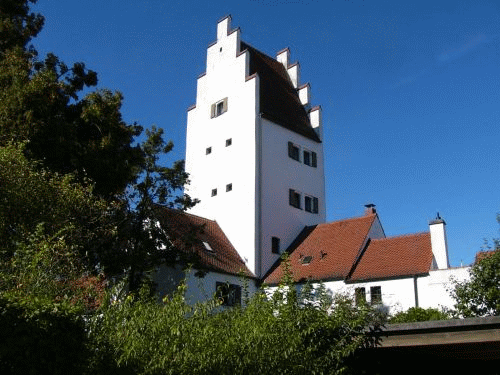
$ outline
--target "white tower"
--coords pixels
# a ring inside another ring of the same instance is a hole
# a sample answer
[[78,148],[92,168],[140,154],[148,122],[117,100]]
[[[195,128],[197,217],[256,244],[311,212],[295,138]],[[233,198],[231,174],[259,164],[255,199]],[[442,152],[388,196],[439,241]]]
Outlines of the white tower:
[[188,109],[186,148],[186,169],[190,176],[189,195],[202,201],[189,212],[204,217],[216,220],[228,238],[252,271],[260,278],[306,226],[324,222],[326,215],[321,113],[321,107],[310,108],[310,84],[299,85],[299,64],[290,64],[289,49],[281,50],[275,60],[241,41],[239,29],[231,30],[231,16],[219,20],[217,27],[217,41],[208,47],[206,72],[198,78],[196,104]]

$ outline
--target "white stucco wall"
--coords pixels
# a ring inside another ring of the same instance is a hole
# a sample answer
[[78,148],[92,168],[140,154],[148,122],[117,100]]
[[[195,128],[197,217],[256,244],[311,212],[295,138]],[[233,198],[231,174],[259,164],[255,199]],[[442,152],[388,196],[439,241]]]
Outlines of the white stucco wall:
[[[200,278],[195,276],[195,270],[190,270],[187,276],[187,290],[185,296],[187,303],[191,305],[200,302],[208,301],[214,297],[216,290],[216,282],[233,284],[241,286],[242,296],[242,303],[243,303],[245,283],[243,277],[214,272],[208,272],[205,276]],[[157,270],[154,276],[154,280],[157,284],[158,289],[158,293],[160,297],[170,294],[176,289],[180,282],[187,275],[178,267],[161,266]],[[248,279],[247,285],[247,289],[250,297],[256,292],[257,288],[253,279]]]
[[[221,31],[219,26],[217,42],[209,47],[207,53],[207,73],[198,79],[196,106],[188,111],[186,146],[186,169],[190,176],[191,183],[185,191],[193,197],[200,199],[200,203],[189,211],[193,214],[216,220],[230,241],[245,261],[249,269],[255,272],[256,264],[256,181],[255,177],[256,165],[256,114],[258,110],[258,76],[246,81],[248,69],[248,53],[239,54],[239,29],[225,36]],[[211,119],[211,106],[227,97],[227,112]],[[226,188],[229,183],[233,189],[227,193]],[[212,189],[217,189],[217,196],[212,196]],[[231,146],[226,146],[227,139],[231,139]],[[210,154],[205,153],[208,147],[212,148]]]
[[[271,253],[271,237],[280,237],[280,247],[283,252],[307,225],[313,225],[325,222],[326,213],[325,208],[325,195],[324,164],[322,143],[318,143],[265,119],[261,119],[261,217],[261,233],[262,265],[264,272],[278,259],[280,255]],[[307,195],[318,198],[318,214],[305,211],[304,206],[304,198]],[[303,153],[304,149],[315,152],[317,156],[317,168],[312,167],[303,163]],[[295,208],[289,204],[289,189],[293,189],[301,193],[301,209]],[[300,152],[300,162],[288,157],[288,145],[289,141],[301,147]]]

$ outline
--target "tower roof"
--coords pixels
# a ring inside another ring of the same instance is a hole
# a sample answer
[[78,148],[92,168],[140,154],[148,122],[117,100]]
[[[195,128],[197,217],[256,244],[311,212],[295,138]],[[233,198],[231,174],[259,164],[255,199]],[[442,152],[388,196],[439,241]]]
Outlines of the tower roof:
[[249,75],[257,73],[260,79],[260,111],[263,117],[270,121],[317,142],[321,141],[316,131],[312,128],[308,114],[301,102],[296,88],[293,85],[288,73],[282,63],[241,41],[240,51],[248,50],[250,57],[250,64]]

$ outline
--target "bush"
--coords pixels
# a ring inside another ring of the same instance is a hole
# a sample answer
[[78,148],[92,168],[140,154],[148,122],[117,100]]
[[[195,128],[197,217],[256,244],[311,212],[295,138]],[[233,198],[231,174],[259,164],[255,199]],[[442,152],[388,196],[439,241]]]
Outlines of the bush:
[[389,319],[389,323],[407,323],[438,320],[443,320],[450,319],[451,317],[450,313],[440,310],[432,308],[425,309],[417,307],[411,307],[407,311],[399,312]]

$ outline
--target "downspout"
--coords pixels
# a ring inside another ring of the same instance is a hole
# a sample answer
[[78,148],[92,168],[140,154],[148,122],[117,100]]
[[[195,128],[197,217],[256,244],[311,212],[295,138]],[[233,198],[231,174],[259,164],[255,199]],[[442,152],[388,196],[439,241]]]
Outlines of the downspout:
[[413,278],[414,284],[414,291],[415,303],[415,307],[418,308],[419,306],[418,289],[418,276],[416,275],[415,274]]

